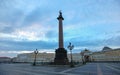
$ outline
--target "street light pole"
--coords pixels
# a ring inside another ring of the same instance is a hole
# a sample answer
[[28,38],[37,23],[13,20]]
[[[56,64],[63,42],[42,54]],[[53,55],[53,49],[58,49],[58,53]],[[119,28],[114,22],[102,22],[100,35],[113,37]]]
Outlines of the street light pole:
[[72,54],[72,50],[74,47],[75,46],[70,44],[72,43],[70,42],[67,48],[70,50],[71,56],[71,60],[70,67],[74,67]]
[[83,64],[85,64],[84,59],[84,53],[85,52],[81,51],[82,61]]
[[35,66],[36,64],[36,57],[38,53],[38,52],[37,48],[34,52],[35,56],[33,65]]

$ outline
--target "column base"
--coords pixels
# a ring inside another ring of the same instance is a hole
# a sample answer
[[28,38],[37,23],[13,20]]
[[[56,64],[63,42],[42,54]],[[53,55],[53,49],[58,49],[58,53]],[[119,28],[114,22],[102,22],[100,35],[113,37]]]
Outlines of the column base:
[[69,63],[67,56],[67,51],[63,48],[58,48],[57,50],[56,48],[55,54],[56,52],[55,56],[54,63],[56,65],[68,65]]

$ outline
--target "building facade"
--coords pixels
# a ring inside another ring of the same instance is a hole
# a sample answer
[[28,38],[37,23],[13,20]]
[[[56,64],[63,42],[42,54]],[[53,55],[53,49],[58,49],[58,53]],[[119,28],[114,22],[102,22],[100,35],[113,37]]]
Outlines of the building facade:
[[[75,62],[81,62],[85,61],[88,62],[95,61],[99,62],[106,61],[116,61],[114,62],[119,61],[120,61],[120,49],[109,49],[109,51],[107,47],[107,50],[103,49],[102,51],[96,52],[91,52],[91,51],[86,49],[82,51],[80,52],[82,53],[73,53],[72,55],[74,63]],[[13,62],[26,62],[33,63],[35,58],[35,54],[33,53],[25,53],[21,54],[17,55],[17,56],[14,60]],[[47,53],[43,52],[45,53],[38,53],[37,55],[36,62],[54,62],[55,54],[56,53]],[[71,56],[68,52],[67,56],[69,60],[70,63],[71,60]]]
[[0,57],[0,63],[10,63],[11,62],[11,58],[9,57]]
[[[14,62],[19,62],[32,63],[33,62],[35,58],[35,54],[33,53],[25,53],[21,54],[17,55],[17,56]],[[38,53],[36,57],[36,61],[39,62],[53,62],[54,58],[54,54],[52,53]]]
[[[33,53],[25,53],[17,55],[17,57],[15,58],[13,62],[17,62],[26,63],[30,63],[34,62],[35,56],[35,54]],[[38,53],[36,58],[36,62],[54,62],[55,54],[53,53]],[[73,61],[76,62],[82,62],[82,59],[80,58],[82,58],[80,54],[81,53],[73,53]],[[70,63],[71,60],[71,55],[70,54],[67,55]]]
[[120,61],[120,49],[109,49],[111,50],[97,52],[92,53],[90,56],[91,61],[114,61],[112,62],[116,61],[114,62],[119,61]]

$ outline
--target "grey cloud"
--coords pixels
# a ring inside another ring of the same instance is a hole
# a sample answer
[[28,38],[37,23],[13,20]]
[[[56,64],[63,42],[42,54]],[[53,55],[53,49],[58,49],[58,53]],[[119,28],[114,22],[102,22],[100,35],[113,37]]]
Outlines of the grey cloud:
[[1,29],[0,27],[0,32],[6,33],[10,33],[13,32],[15,28],[16,28],[20,25],[20,21],[24,13],[24,12],[19,9],[15,8],[15,4],[14,0],[13,1],[9,0],[0,0],[0,7],[1,5],[0,10],[0,25]]
[[71,39],[71,43],[72,41],[74,45],[75,44],[77,46],[91,47],[95,48],[93,47],[101,47],[108,46],[113,47],[111,46],[116,46],[120,47],[120,41],[119,43],[120,39],[120,36],[118,35],[119,36],[114,36],[110,38],[98,39],[90,40],[89,38],[85,40],[79,39],[81,38],[76,38],[76,41],[75,39]]
[[1,45],[0,50],[33,50],[37,48],[38,49],[53,49],[57,48],[57,43],[56,42],[52,42],[40,41],[30,41],[32,42],[28,41],[30,42],[26,41],[20,41],[22,42],[18,41],[12,41],[8,40],[10,41],[1,40],[0,43]]
[[46,33],[46,35],[47,38],[52,38],[56,37],[57,38],[58,37],[58,33],[56,31],[52,30]]
[[[96,39],[93,39],[93,40],[89,38],[87,39],[83,39],[80,37],[76,38],[73,38],[68,41],[68,40],[64,42],[66,43],[65,46],[67,46],[69,42],[72,42],[76,47],[80,46],[87,47],[98,47],[108,45],[113,45],[111,44],[118,45],[120,44],[120,43],[119,43],[115,41],[112,40],[118,40],[116,39],[112,39],[114,38],[108,39],[98,39],[100,38]],[[108,42],[108,40],[109,40],[109,41]]]
[[[24,20],[23,25],[28,25],[34,23],[42,23],[45,22],[43,23],[48,24],[44,21],[46,21],[46,18],[50,18],[48,16],[50,15],[50,11],[48,10],[41,10],[40,6],[39,8],[38,6],[37,8],[33,10],[33,11],[26,15],[25,19]],[[49,15],[48,13],[49,11]]]
[[119,36],[113,37],[110,38],[106,40],[106,44],[114,46],[120,46],[120,34]]

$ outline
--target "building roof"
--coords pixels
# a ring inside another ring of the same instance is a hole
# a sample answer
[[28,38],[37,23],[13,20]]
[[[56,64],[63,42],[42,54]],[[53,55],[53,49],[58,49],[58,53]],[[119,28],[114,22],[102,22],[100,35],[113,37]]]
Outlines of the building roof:
[[10,57],[0,57],[0,59],[10,59]]
[[101,50],[104,51],[109,51],[113,49],[111,48],[106,46]]

